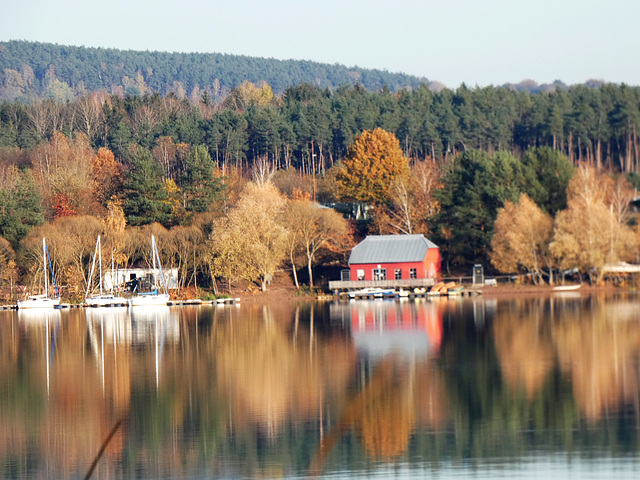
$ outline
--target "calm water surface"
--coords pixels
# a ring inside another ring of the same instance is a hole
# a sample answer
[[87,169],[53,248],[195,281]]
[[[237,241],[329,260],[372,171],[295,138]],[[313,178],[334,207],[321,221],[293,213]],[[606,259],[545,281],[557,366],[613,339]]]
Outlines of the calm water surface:
[[520,478],[638,478],[640,471],[640,295],[584,295],[570,294],[498,300],[479,297],[406,301],[363,301],[261,305],[72,310],[44,313],[0,312],[0,478],[83,478],[105,444],[92,478]]

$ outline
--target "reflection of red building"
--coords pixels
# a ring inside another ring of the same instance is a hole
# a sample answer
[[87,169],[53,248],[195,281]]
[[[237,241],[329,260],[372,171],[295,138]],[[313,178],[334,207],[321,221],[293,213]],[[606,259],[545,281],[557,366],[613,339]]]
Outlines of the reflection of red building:
[[334,318],[339,314],[344,320],[348,320],[351,324],[352,334],[358,350],[365,351],[371,356],[380,357],[393,351],[415,354],[423,354],[427,355],[439,350],[442,338],[442,312],[437,302],[406,302],[375,300],[363,300],[361,301],[351,301],[347,304],[338,304],[333,308],[341,310],[332,312]]
[[387,235],[369,236],[352,250],[349,260],[350,274],[350,281],[365,280],[392,280],[437,278],[441,272],[441,260],[439,248],[420,233],[419,235]]

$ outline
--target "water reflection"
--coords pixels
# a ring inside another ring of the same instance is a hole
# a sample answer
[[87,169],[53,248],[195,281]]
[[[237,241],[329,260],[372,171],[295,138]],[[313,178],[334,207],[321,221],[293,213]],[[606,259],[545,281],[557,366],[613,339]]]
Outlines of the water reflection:
[[616,302],[599,301],[595,298],[587,304],[575,297],[552,298],[545,302],[513,302],[503,308],[494,320],[495,345],[502,373],[506,382],[514,391],[523,390],[529,400],[534,398],[552,378],[551,374],[555,368],[572,384],[573,395],[582,416],[589,422],[594,423],[606,415],[629,407],[637,411],[638,407],[639,379],[638,357],[640,350],[640,323],[637,316],[638,305],[636,299],[623,299]]
[[529,464],[547,468],[545,459],[554,457],[553,476],[570,477],[574,471],[592,471],[583,461],[596,462],[595,471],[616,463],[618,473],[638,471],[640,327],[637,296],[555,296],[487,301],[480,297],[413,301],[363,301],[234,306],[168,307],[134,310],[128,308],[53,311],[41,314],[0,311],[0,478],[83,477],[114,425],[123,421],[98,464],[92,478],[216,478],[295,477],[323,475],[364,478],[385,472],[410,477],[437,473],[442,478],[464,475],[492,477],[504,472],[525,477]]

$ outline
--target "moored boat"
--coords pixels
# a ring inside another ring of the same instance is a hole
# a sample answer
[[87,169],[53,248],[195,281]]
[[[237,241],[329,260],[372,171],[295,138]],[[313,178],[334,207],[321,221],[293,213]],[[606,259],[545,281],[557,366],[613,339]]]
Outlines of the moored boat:
[[361,289],[348,292],[348,296],[351,298],[366,297],[372,297],[379,298],[387,296],[391,296],[395,295],[395,290],[392,288],[366,287]]
[[[128,300],[128,304],[132,307],[141,306],[155,306],[164,305],[166,306],[170,298],[167,290],[166,285],[154,236],[151,236],[152,246],[153,272],[154,272],[153,280],[155,285],[153,290],[146,292],[139,292]],[[163,289],[163,293],[158,292],[156,271],[159,271]]]
[[[104,293],[102,287],[102,267],[101,244],[101,238],[98,234],[92,265],[85,296],[85,302],[88,306],[95,307],[105,307],[122,306],[127,305],[127,300],[123,297],[117,296],[112,293]],[[96,259],[98,259],[99,269],[99,278],[98,282],[99,290],[99,294],[90,295],[90,291],[92,284],[93,275]],[[113,272],[113,267],[111,271]]]
[[581,284],[572,284],[570,285],[563,285],[555,286],[554,285],[553,290],[557,292],[570,291],[579,290],[577,289],[581,288]]
[[[45,238],[43,236],[42,245],[44,288],[44,293],[35,295],[29,295],[26,300],[17,300],[17,309],[49,309],[54,308],[60,304],[60,299],[55,282],[53,271],[46,246]],[[49,273],[50,272],[56,293],[56,297],[49,297],[49,285],[48,281]]]

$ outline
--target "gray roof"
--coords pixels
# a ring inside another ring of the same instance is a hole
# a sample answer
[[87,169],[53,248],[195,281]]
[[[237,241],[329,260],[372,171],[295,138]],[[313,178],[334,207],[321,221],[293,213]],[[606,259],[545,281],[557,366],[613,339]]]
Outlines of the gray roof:
[[348,264],[394,263],[405,262],[420,262],[424,260],[429,248],[439,248],[434,243],[427,239],[421,234],[416,234],[412,235],[388,235],[368,236],[352,250]]

